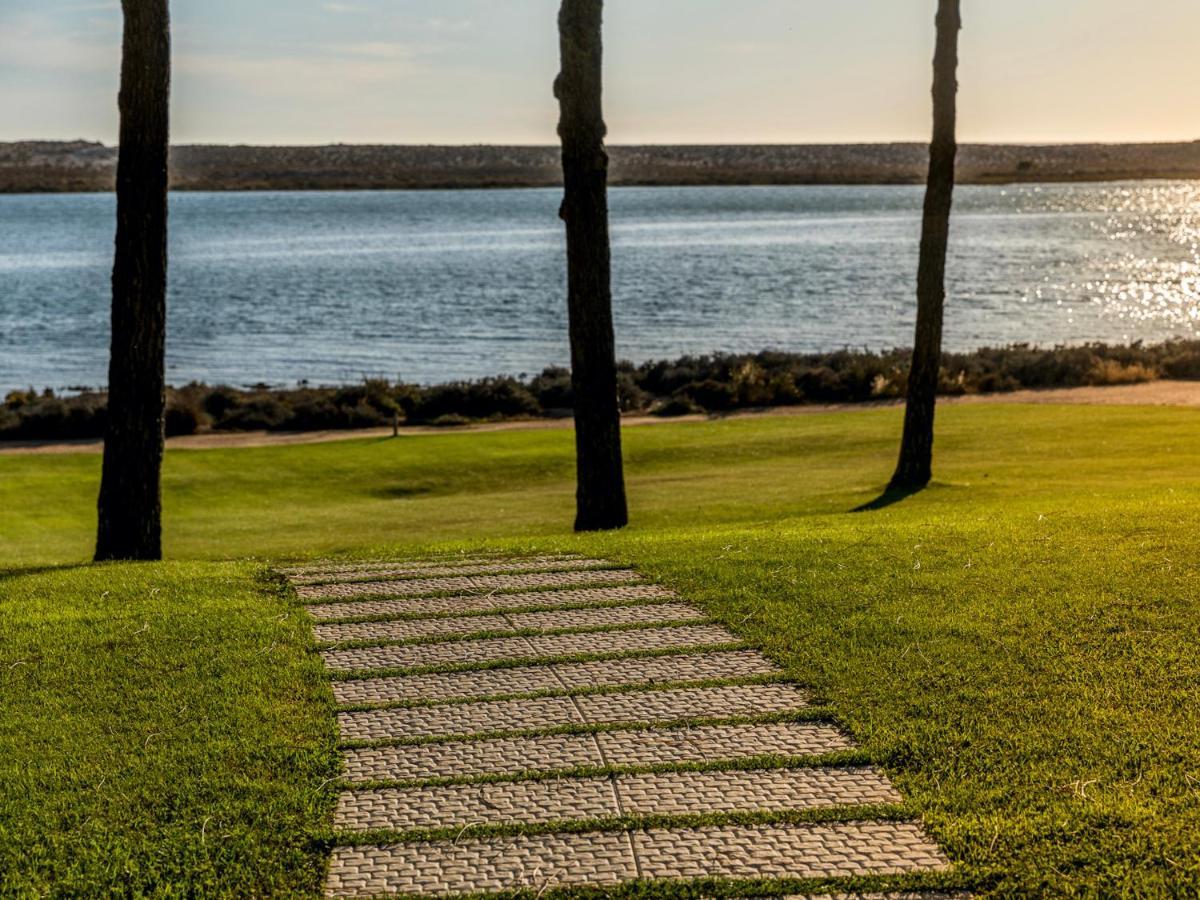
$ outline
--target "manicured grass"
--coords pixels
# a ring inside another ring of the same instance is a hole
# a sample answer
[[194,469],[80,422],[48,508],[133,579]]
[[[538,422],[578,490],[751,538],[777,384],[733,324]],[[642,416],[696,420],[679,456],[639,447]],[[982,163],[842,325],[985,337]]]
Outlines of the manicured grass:
[[167,564],[151,566],[112,565],[0,576],[0,896],[227,896],[316,894],[322,877],[325,849],[313,840],[331,808],[337,764],[331,700],[318,660],[307,653],[310,631],[300,610],[275,587],[261,582],[246,564]]
[[[941,411],[937,485],[879,512],[850,512],[878,493],[893,464],[900,414],[887,410],[656,426],[627,432],[633,528],[619,534],[573,538],[570,433],[509,432],[263,449],[171,453],[167,465],[168,551],[175,558],[366,556],[440,549],[586,552],[636,564],[699,602],[750,641],[760,644],[832,707],[872,758],[882,762],[956,862],[964,882],[1001,895],[1185,895],[1200,893],[1200,459],[1200,413],[1147,408],[959,406]],[[55,572],[0,580],[0,684],[9,685],[29,647],[55,648],[54,663],[17,676],[42,699],[0,713],[6,743],[51,771],[71,771],[73,722],[94,721],[101,747],[136,745],[106,737],[101,721],[140,735],[160,730],[171,701],[125,711],[112,705],[126,678],[143,685],[117,641],[141,627],[135,589],[120,603],[99,596],[114,583],[156,584],[178,601],[177,622],[225,622],[180,644],[201,659],[254,656],[234,633],[270,634],[287,604],[251,579],[254,565],[173,564]],[[329,727],[320,723],[325,696],[301,650],[306,639],[297,625],[279,645],[291,661],[243,684],[197,665],[177,690],[208,691],[230,745],[247,732],[262,755],[299,742],[309,753],[271,780],[248,778],[294,812],[291,826],[255,828],[254,803],[239,804],[243,852],[271,855],[253,877],[300,888],[303,878],[304,842],[301,833],[318,834]],[[83,561],[90,546],[97,456],[0,457],[0,566]],[[244,778],[240,773],[201,772],[184,734],[140,752],[167,753],[151,770],[170,832],[194,822],[199,785]],[[36,811],[67,807],[64,775],[12,791],[22,799],[4,802],[0,827],[27,846],[62,849],[78,839]],[[101,820],[92,842],[135,864],[145,884],[172,884],[188,867],[114,816]],[[264,885],[235,865],[224,884]],[[307,737],[281,741],[270,734],[291,727]],[[119,769],[129,785],[142,763]],[[224,580],[235,588],[215,593],[203,587]]]
[[[187,559],[368,553],[379,546],[423,547],[433,542],[560,536],[573,518],[573,438],[568,430],[422,436],[268,448],[171,452],[165,466],[167,555]],[[875,496],[894,465],[900,413],[889,409],[650,426],[626,430],[626,444],[635,529],[639,532],[828,515],[859,528],[886,519],[842,515]],[[940,413],[939,486],[902,510],[956,515],[991,504],[1037,503],[1095,487],[1115,496],[1141,486],[1186,489],[1199,416],[1192,410],[991,405],[947,408]],[[86,561],[92,549],[99,455],[0,456],[0,566]]]

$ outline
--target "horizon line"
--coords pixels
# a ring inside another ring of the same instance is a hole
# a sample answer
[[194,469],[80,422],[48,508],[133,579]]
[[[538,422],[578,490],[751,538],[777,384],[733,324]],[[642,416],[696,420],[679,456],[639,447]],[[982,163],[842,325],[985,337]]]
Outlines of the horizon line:
[[[389,147],[438,148],[506,147],[539,149],[560,148],[558,142],[514,142],[510,141],[434,142],[338,141],[314,142],[282,142],[266,143],[235,141],[183,141],[170,143],[172,147],[243,147],[266,148]],[[634,141],[605,143],[608,148],[633,147],[823,147],[868,146],[928,146],[929,141],[921,139],[882,139],[878,140],[811,141],[737,141],[654,142]],[[1133,146],[1155,146],[1200,144],[1200,137],[1189,139],[1105,140],[1085,139],[1041,141],[1017,140],[967,140],[958,142],[959,147],[984,146],[1009,147]],[[84,137],[70,138],[24,138],[0,140],[0,144],[81,144],[96,145],[115,150],[120,144]]]

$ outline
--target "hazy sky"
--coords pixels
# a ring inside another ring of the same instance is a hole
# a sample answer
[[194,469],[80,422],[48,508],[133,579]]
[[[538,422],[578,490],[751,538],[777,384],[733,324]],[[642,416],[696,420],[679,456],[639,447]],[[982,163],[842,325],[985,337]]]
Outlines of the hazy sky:
[[[549,88],[557,68],[556,0],[173,0],[175,63],[173,136],[176,142],[313,143],[552,143],[557,111]],[[935,0],[608,0],[607,7],[607,107],[611,142],[816,142],[926,139]],[[1199,0],[963,0],[960,136],[967,141],[1170,140],[1200,138]],[[0,138],[115,139],[121,13],[116,0],[0,0]]]

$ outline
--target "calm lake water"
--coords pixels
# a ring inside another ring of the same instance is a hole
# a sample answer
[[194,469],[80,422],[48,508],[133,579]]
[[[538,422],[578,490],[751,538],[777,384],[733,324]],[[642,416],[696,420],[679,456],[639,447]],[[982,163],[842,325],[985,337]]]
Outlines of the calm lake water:
[[[532,371],[567,361],[563,249],[557,190],[513,191],[173,194],[168,380],[248,383],[346,382],[373,375],[424,382]],[[905,187],[620,188],[612,192],[616,323],[620,356],[637,361],[712,351],[908,346],[911,342],[921,189]],[[954,350],[1022,341],[1041,344],[1145,340],[1194,335],[1200,324],[1200,183],[1154,183],[959,189],[953,229],[946,342]],[[0,196],[0,387],[102,385],[105,379],[114,200],[105,194]]]

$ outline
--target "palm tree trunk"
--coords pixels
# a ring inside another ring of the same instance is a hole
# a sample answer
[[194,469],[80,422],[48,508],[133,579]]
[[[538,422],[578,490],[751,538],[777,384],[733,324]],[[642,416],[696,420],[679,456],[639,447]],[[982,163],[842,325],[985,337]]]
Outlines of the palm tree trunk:
[[937,42],[934,62],[933,111],[934,126],[924,210],[918,277],[918,312],[913,353],[907,388],[907,403],[899,463],[891,483],[891,488],[912,490],[925,487],[931,479],[936,397],[941,364],[947,246],[955,176],[958,39],[961,28],[960,0],[939,0],[937,16]]
[[112,283],[112,329],[108,395],[108,417],[98,509],[97,559],[161,559],[161,470],[164,440],[165,379],[164,360],[167,253],[167,176],[169,124],[170,44],[168,0],[123,0],[124,32],[120,93],[120,143],[117,177],[117,225]]
[[602,112],[602,0],[563,0],[559,16],[561,71],[554,85],[561,112],[560,125],[565,191],[560,215],[566,224],[568,259],[568,300],[577,461],[577,532],[622,528],[628,521],[623,472],[611,292],[611,259],[607,198],[608,157],[604,145],[606,130]]

